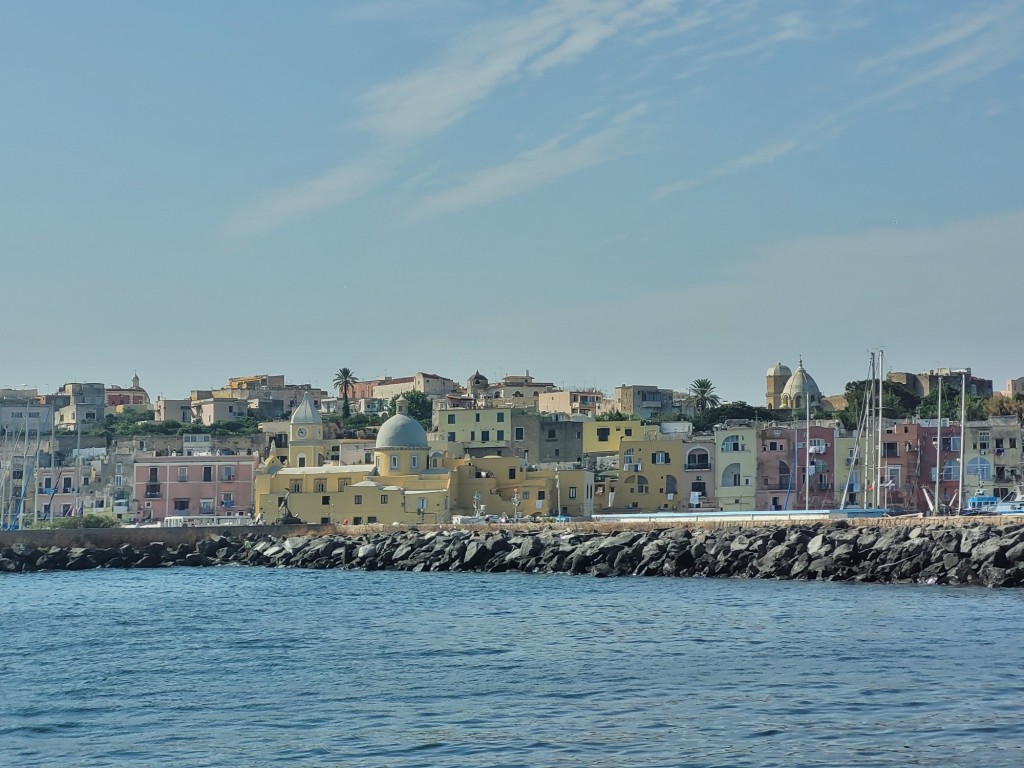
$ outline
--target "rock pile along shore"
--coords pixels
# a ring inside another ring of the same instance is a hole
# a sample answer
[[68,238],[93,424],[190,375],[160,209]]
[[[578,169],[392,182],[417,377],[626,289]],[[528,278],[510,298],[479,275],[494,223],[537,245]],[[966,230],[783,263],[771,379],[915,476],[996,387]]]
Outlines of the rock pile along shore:
[[156,541],[137,548],[127,543],[115,548],[39,548],[19,543],[0,550],[0,572],[221,565],[225,564],[319,569],[338,568],[373,570],[521,572],[587,574],[599,577],[624,576],[725,577],[902,583],[966,584],[1007,587],[1024,586],[1024,525],[958,525],[928,524],[898,527],[854,527],[842,520],[836,523],[709,530],[678,527],[644,531],[585,532],[556,528],[531,531],[487,530],[396,530],[359,535],[295,536],[216,534],[193,545],[168,546]]

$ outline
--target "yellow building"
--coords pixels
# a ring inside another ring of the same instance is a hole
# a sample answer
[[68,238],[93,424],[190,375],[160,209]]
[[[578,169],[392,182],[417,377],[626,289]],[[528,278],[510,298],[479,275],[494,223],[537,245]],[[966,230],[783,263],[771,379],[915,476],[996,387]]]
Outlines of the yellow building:
[[593,421],[583,422],[583,452],[590,455],[613,454],[619,454],[620,440],[640,437],[644,430],[641,420],[623,420],[619,421]]
[[300,408],[293,417],[288,449],[290,466],[284,467],[276,455],[268,458],[256,479],[255,507],[257,516],[272,522],[286,511],[305,522],[353,524],[409,524],[449,522],[453,515],[544,516],[560,513],[578,517],[592,514],[594,490],[593,473],[581,469],[530,471],[521,458],[494,456],[454,459],[440,451],[430,451],[424,427],[407,415],[408,401],[399,397],[396,414],[384,423],[377,434],[372,464],[322,465],[310,463],[317,445],[315,428],[319,414]]
[[714,435],[716,452],[718,459],[717,480],[717,505],[719,509],[727,511],[744,511],[756,509],[757,451],[757,429],[748,422],[728,421],[715,427]]

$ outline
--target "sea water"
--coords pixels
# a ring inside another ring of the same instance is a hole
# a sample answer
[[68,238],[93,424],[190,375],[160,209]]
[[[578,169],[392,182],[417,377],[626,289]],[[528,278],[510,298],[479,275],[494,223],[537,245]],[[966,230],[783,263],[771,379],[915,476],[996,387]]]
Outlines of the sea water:
[[229,567],[33,574],[0,576],[0,765],[21,766],[762,766],[1024,766],[1024,592],[968,588],[665,578],[612,578],[554,575],[275,570]]

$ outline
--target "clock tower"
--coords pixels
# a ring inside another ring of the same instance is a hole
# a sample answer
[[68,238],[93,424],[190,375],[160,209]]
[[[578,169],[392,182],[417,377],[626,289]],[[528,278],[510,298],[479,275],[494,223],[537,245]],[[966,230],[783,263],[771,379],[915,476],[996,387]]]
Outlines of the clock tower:
[[311,467],[322,466],[324,462],[323,426],[322,420],[311,399],[310,394],[306,392],[301,403],[294,410],[290,421],[288,451],[288,467]]

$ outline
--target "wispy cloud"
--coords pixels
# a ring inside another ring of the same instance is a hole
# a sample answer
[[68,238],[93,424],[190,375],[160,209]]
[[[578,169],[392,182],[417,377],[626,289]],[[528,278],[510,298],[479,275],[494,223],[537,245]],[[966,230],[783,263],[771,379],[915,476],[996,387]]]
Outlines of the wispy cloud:
[[971,13],[961,13],[937,23],[924,37],[894,48],[886,53],[865,60],[860,67],[865,72],[881,72],[897,82],[866,99],[866,104],[883,101],[912,90],[929,86],[945,91],[976,81],[1024,57],[1024,4],[1017,0],[983,8]]
[[697,187],[720,178],[733,175],[747,169],[772,163],[798,149],[800,145],[798,141],[790,139],[764,145],[749,153],[735,157],[701,175],[685,179],[655,189],[654,197],[659,199],[683,191]]
[[572,141],[570,135],[564,134],[521,154],[512,161],[480,170],[459,185],[427,197],[415,208],[414,215],[427,216],[451,213],[522,194],[570,174],[614,160],[628,152],[633,143],[629,138],[634,121],[646,111],[646,105],[642,104],[618,115],[602,130]]
[[222,226],[222,233],[230,239],[263,236],[309,213],[341,205],[359,197],[378,186],[392,176],[399,163],[398,157],[389,153],[378,153],[368,155],[336,167],[316,178],[270,192],[228,218]]
[[[362,113],[354,124],[378,139],[380,147],[377,157],[333,168],[316,178],[272,192],[232,217],[225,230],[235,234],[262,234],[311,212],[339,205],[375,189],[394,175],[408,152],[419,142],[438,134],[462,120],[498,88],[524,77],[539,77],[552,68],[571,63],[613,37],[631,29],[645,29],[674,11],[675,0],[555,0],[520,16],[482,23],[460,33],[435,63],[409,75],[373,87],[361,98]],[[595,136],[577,143],[574,152],[569,150],[541,152],[533,162],[533,178],[540,179],[543,159],[560,164],[548,173],[551,179],[568,172],[566,168],[586,162],[583,157],[596,156],[606,137]],[[404,3],[388,3],[387,13],[408,11]]]

